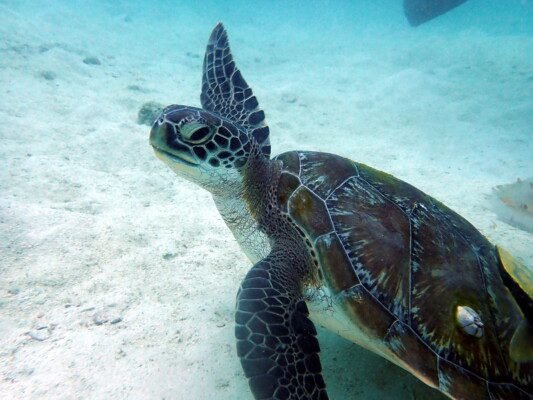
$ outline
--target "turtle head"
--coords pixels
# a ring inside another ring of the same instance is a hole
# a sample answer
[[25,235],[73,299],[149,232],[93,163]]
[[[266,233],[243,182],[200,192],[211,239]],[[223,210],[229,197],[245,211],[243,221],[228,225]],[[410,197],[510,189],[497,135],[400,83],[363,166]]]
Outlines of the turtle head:
[[150,143],[158,157],[174,171],[179,175],[193,182],[214,193],[223,193],[228,191],[228,185],[242,184],[244,170],[251,154],[260,152],[259,147],[252,135],[248,135],[244,129],[208,111],[192,107],[177,105],[173,105],[164,109],[155,122],[150,132]]

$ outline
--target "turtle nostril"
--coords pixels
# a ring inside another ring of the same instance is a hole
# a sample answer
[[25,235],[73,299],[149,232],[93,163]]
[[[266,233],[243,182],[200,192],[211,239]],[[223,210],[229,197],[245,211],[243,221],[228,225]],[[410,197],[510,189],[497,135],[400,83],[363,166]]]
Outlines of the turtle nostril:
[[167,141],[171,141],[175,139],[176,137],[176,130],[174,125],[170,123],[165,123],[162,130],[166,133],[165,134]]
[[157,123],[153,125],[150,134],[150,144],[155,147],[162,149],[169,147],[175,142],[176,136],[176,132],[173,124],[167,123],[159,124]]
[[155,123],[151,128],[149,140],[151,145],[156,147],[163,142],[163,139],[165,135],[165,130],[164,126],[158,123]]

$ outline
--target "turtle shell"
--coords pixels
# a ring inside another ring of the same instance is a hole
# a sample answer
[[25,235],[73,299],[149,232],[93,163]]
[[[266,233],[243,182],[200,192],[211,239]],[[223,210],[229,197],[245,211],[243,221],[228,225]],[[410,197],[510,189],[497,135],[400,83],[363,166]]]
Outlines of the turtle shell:
[[283,164],[277,192],[279,207],[305,238],[317,268],[318,285],[325,285],[333,298],[342,304],[342,309],[349,321],[366,335],[371,343],[379,343],[375,350],[453,398],[484,399],[530,398],[533,386],[533,362],[515,362],[509,355],[509,347],[512,336],[524,318],[515,300],[503,283],[498,271],[499,259],[497,251],[471,224],[441,203],[405,182],[372,168],[335,155],[311,152],[288,152],[277,157]]

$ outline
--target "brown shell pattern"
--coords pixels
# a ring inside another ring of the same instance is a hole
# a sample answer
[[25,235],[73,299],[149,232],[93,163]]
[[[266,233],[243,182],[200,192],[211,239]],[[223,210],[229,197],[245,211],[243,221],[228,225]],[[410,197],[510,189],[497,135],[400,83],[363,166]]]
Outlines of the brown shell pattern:
[[[514,300],[503,284],[498,272],[496,249],[470,223],[442,204],[407,183],[369,167],[332,154],[308,152],[289,152],[276,157],[284,163],[278,189],[279,205],[305,234],[318,258],[320,272],[332,292],[344,299],[345,311],[369,336],[383,341],[399,363],[429,384],[457,399],[527,399],[533,391],[533,362],[518,364],[509,358],[509,343],[522,317]],[[476,310],[484,324],[484,334],[480,339],[467,334],[456,324],[455,313],[459,304]]]

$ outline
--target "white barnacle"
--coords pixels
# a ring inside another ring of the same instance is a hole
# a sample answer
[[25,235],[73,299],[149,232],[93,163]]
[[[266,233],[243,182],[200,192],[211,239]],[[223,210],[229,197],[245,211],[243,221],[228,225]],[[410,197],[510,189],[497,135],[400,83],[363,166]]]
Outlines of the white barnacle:
[[477,338],[481,338],[484,333],[484,325],[479,315],[476,311],[471,308],[467,306],[457,306],[456,313],[456,320],[461,329],[467,334],[473,336]]

